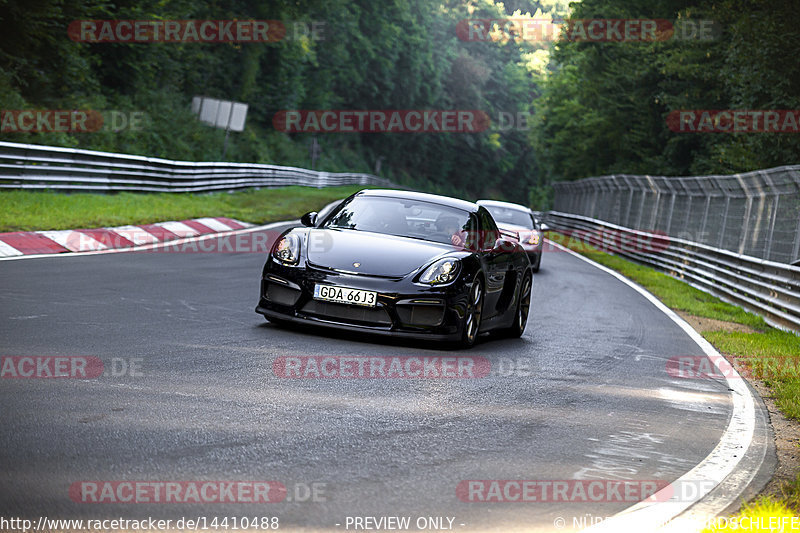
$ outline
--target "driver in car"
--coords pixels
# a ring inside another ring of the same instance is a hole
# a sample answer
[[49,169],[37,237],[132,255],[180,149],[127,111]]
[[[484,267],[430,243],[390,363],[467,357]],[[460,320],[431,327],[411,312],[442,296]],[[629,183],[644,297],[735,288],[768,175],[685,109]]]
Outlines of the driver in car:
[[437,231],[438,230],[445,233],[450,236],[450,240],[453,246],[461,248],[466,244],[466,234],[460,225],[457,217],[451,216],[441,216],[436,222]]

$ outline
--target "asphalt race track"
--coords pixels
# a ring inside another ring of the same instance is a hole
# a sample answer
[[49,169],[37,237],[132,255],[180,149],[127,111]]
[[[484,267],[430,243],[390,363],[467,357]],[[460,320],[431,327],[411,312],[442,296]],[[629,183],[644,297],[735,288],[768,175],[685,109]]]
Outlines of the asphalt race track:
[[[92,379],[0,379],[0,413],[0,516],[63,518],[279,517],[281,530],[353,531],[352,517],[433,517],[450,517],[453,531],[551,530],[560,516],[570,532],[575,520],[613,515],[633,504],[625,501],[470,502],[461,500],[455,489],[465,480],[635,480],[667,483],[685,474],[714,449],[731,416],[730,394],[724,380],[674,378],[666,370],[669,357],[704,354],[689,336],[645,298],[610,275],[566,253],[546,253],[534,285],[532,312],[522,340],[482,339],[471,351],[447,352],[430,345],[351,336],[318,330],[276,328],[254,312],[264,255],[255,253],[131,253],[18,260],[0,262],[0,340],[3,356],[92,356],[101,359],[108,374]],[[280,356],[354,356],[483,357],[491,363],[490,375],[473,379],[289,379],[276,376],[272,363]],[[79,503],[70,498],[70,486],[84,480],[111,481],[274,480],[288,487],[287,499],[273,503]]]

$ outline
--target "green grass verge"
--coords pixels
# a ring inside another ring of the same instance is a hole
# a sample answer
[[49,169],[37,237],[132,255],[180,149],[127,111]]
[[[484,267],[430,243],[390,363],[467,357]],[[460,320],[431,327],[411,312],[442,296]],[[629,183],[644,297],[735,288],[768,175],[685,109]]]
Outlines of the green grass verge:
[[204,217],[224,216],[256,224],[298,218],[302,213],[320,208],[330,202],[347,196],[366,187],[362,186],[346,186],[317,189],[317,188],[294,186],[274,189],[247,190],[228,193],[194,194],[161,193],[149,194],[134,193],[100,194],[77,193],[67,194],[48,191],[0,191],[0,232],[39,230],[56,230],[139,224]]
[[740,533],[744,531],[757,533],[757,532],[793,531],[791,519],[797,514],[782,501],[771,498],[761,497],[750,503],[743,506],[741,512],[731,517],[718,519],[715,526],[703,529],[703,533],[722,533],[735,532]]
[[[757,331],[753,332],[730,331],[723,329],[700,332],[704,337],[722,353],[741,362],[745,369],[744,373],[764,381],[774,396],[777,406],[789,418],[800,421],[800,336],[771,327],[761,318],[656,270],[601,251],[585,243],[551,232],[551,239],[613,270],[638,283],[652,293],[671,309],[688,313],[695,316],[725,321],[746,326]],[[800,510],[800,474],[795,481],[784,486],[780,495],[772,497],[763,497],[743,507],[738,517],[749,517],[755,520],[760,517],[796,515]],[[729,529],[710,529],[706,531],[728,531]]]
[[790,333],[772,328],[764,332],[754,333],[719,331],[706,332],[704,336],[720,351],[735,358],[746,366],[756,378],[764,381],[774,394],[778,407],[788,417],[800,421],[800,373],[797,368],[800,363],[800,338]]

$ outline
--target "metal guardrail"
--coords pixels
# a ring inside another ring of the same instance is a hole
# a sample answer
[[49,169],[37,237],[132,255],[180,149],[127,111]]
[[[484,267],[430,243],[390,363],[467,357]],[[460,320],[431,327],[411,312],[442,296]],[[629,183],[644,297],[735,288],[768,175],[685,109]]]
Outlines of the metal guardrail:
[[320,187],[357,184],[397,187],[389,181],[371,174],[322,172],[298,168],[272,165],[222,162],[190,162],[95,151],[37,145],[0,142],[0,189],[48,189],[91,192],[133,191],[138,192],[206,192],[231,190],[254,187],[272,188],[293,185]]
[[612,175],[554,184],[555,195],[554,210],[581,215],[640,230],[664,232],[674,238],[682,239],[741,254],[789,264],[800,264],[800,165],[795,165],[724,176],[673,177],[653,176]]
[[800,332],[800,267],[793,266],[748,256],[663,234],[636,230],[584,216],[554,211],[545,214],[545,219],[552,229],[580,241],[660,270],[697,288],[762,316],[770,323],[782,328]]

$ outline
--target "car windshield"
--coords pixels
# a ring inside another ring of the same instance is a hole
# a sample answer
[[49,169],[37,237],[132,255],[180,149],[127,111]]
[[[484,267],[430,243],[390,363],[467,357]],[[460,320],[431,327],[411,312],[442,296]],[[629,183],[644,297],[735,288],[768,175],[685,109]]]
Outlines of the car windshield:
[[486,208],[491,214],[497,224],[504,224],[522,227],[528,229],[534,229],[532,218],[528,212],[520,209],[497,206],[491,206],[487,205]]
[[453,235],[468,229],[469,215],[467,211],[438,204],[411,199],[384,197],[360,197],[354,198],[332,217],[323,223],[324,228],[344,228],[419,239],[448,244],[452,242]]

